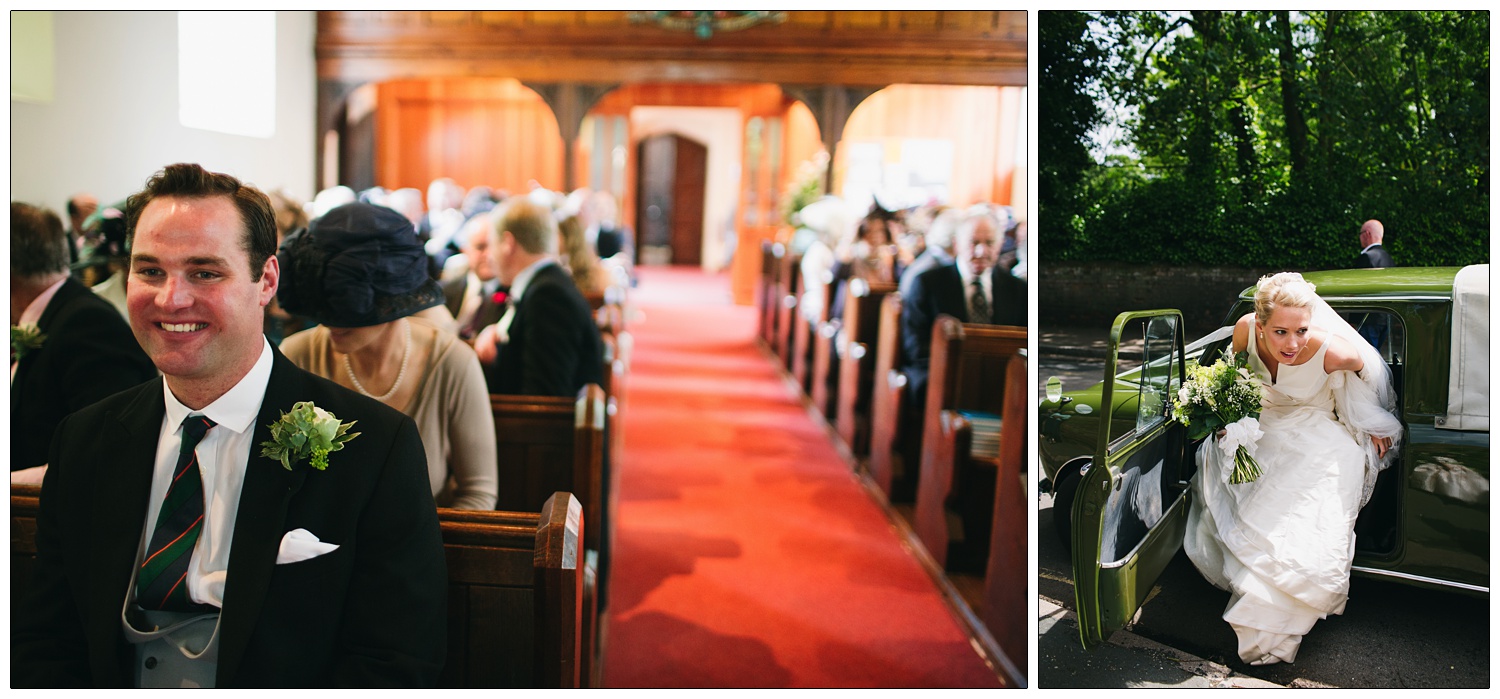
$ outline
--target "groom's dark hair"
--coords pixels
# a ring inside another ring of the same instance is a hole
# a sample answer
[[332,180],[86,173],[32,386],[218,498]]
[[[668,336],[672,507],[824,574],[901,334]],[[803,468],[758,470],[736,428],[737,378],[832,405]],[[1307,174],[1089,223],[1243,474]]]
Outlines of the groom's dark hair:
[[137,224],[141,214],[148,204],[161,197],[204,198],[218,196],[230,197],[239,212],[245,231],[242,243],[248,255],[252,281],[259,281],[267,259],[276,253],[277,235],[275,214],[268,197],[259,190],[229,175],[210,172],[196,164],[178,163],[166,167],[152,176],[147,182],[143,190],[129,197],[126,204],[127,242],[133,242]]

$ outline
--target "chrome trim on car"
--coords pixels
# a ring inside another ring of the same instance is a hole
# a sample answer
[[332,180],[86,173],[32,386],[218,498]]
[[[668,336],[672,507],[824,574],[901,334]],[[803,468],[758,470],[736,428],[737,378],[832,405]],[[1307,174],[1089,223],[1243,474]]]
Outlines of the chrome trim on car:
[[1488,594],[1490,588],[1475,585],[1450,581],[1404,573],[1358,566],[1352,566],[1352,570],[1368,575],[1389,577],[1441,586],[1461,589]]

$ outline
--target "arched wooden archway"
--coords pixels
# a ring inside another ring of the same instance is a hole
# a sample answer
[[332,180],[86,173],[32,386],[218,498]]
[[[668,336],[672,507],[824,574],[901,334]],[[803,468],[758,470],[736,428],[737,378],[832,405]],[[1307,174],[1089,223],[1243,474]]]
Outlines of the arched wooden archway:
[[[808,105],[815,116],[830,154],[851,111],[867,95],[890,83],[1021,85],[1026,84],[1027,20],[1025,11],[787,11],[781,23],[700,39],[689,32],[674,32],[654,25],[634,23],[625,11],[405,11],[324,11],[318,13],[318,143],[330,131],[338,132],[349,96],[362,84],[401,78],[478,76],[516,78],[533,89],[553,108],[565,145],[565,178],[569,187],[576,180],[570,152],[588,107],[615,86],[627,82],[775,82]],[[323,151],[317,155],[317,176],[325,171]]]

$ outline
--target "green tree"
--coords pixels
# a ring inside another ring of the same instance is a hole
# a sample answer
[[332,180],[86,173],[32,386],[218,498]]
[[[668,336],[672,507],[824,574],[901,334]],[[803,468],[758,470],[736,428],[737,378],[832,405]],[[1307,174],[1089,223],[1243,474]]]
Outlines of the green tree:
[[[1103,259],[1180,264],[1252,265],[1307,269],[1343,267],[1351,263],[1358,224],[1371,217],[1384,221],[1392,253],[1402,265],[1465,264],[1488,261],[1488,14],[1483,12],[1381,12],[1195,11],[1186,13],[1114,12],[1089,15],[1092,41],[1107,54],[1070,95],[1105,95],[1125,109],[1109,117],[1123,129],[1123,149],[1136,154],[1068,168],[1079,177],[1052,179],[1038,239],[1048,259]],[[1041,56],[1054,55],[1048,43],[1078,35],[1041,33]],[[1080,21],[1075,13],[1043,13],[1038,26],[1048,27],[1048,14],[1066,14],[1075,29]],[[1053,220],[1051,210],[1070,210],[1068,221]],[[1038,163],[1046,173],[1048,149]]]

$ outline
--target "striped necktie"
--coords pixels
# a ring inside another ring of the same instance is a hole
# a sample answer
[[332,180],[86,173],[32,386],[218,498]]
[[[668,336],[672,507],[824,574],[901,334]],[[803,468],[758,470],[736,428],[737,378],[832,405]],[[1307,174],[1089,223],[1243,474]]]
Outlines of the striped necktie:
[[972,291],[970,301],[970,322],[978,324],[989,324],[991,320],[990,306],[984,292],[981,279],[977,277],[972,280]]
[[142,608],[169,611],[191,611],[195,606],[188,597],[186,579],[193,551],[201,531],[205,510],[203,485],[195,449],[209,429],[217,423],[202,415],[190,415],[182,425],[182,442],[172,481],[164,498],[137,582],[137,602]]

